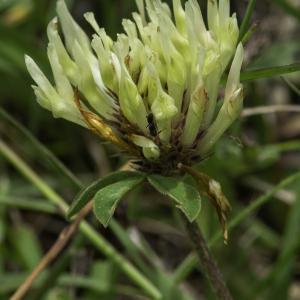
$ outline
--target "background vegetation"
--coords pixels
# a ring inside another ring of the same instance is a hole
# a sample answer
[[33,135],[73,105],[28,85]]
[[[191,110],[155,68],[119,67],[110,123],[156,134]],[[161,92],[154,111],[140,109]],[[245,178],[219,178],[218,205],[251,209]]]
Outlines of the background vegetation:
[[[50,73],[46,57],[46,25],[55,14],[55,1],[45,0],[0,0],[0,144],[3,140],[10,148],[0,148],[0,299],[6,300],[22,282],[54,242],[67,223],[54,204],[61,201],[54,190],[69,204],[81,187],[121,166],[125,162],[110,146],[105,145],[89,132],[63,120],[55,120],[37,104],[30,86],[32,82],[26,71],[23,57],[25,52],[38,61],[44,71]],[[221,182],[233,208],[230,217],[230,241],[228,247],[223,244],[216,215],[211,205],[204,200],[201,216],[199,221],[235,298],[240,300],[265,299],[300,299],[300,173],[300,121],[299,110],[294,106],[292,111],[249,116],[254,110],[248,110],[219,144],[212,156],[200,165],[201,169]],[[169,202],[157,195],[148,185],[127,196],[118,209],[115,218],[118,222],[114,222],[106,231],[90,216],[89,221],[96,229],[98,235],[110,244],[129,261],[164,294],[164,299],[213,299],[208,284],[200,270],[180,220]],[[27,300],[58,299],[148,299],[112,255],[106,254],[80,232],[58,259],[37,280],[27,296]],[[261,68],[286,65],[300,60],[300,1],[264,0],[257,1],[251,21],[257,24],[256,31],[246,46],[247,52],[244,70]],[[245,82],[246,92],[245,107],[274,106],[299,105],[300,73],[295,73],[283,78],[273,76],[279,70],[273,69],[268,79],[254,79],[260,74],[254,73],[253,80]],[[81,13],[90,10],[94,11],[101,25],[113,36],[120,31],[121,19],[129,16],[134,7],[134,1],[114,0],[109,1],[73,0],[68,2],[76,19],[85,26]],[[242,21],[248,1],[231,1]],[[60,167],[51,155],[39,142],[52,151],[75,175],[71,175]]]

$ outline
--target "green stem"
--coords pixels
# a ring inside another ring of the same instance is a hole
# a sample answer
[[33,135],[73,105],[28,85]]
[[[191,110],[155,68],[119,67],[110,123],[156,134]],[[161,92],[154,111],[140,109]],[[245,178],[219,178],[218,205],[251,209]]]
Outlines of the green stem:
[[[107,241],[93,228],[84,220],[80,225],[79,229],[94,245],[99,250],[108,257],[112,259],[120,268],[125,273],[142,289],[150,296],[154,299],[161,299],[161,293],[147,278],[120,254],[116,250],[111,244]],[[20,158],[3,142],[0,141],[0,153],[9,161],[30,181],[39,189],[41,193],[45,195],[49,200],[60,208],[65,215],[69,208],[69,207],[65,201],[50,187]]]

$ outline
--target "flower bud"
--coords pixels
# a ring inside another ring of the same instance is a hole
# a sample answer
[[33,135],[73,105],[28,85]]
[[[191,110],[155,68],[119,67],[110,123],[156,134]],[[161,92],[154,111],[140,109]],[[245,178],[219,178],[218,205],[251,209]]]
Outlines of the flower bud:
[[206,110],[209,99],[206,91],[203,86],[204,85],[199,85],[194,92],[192,96],[191,101],[187,115],[186,120],[185,126],[182,138],[182,143],[186,146],[191,146],[195,140],[199,132],[202,122],[205,110]]
[[68,77],[72,83],[74,83],[78,81],[78,74],[79,72],[78,67],[75,63],[70,57],[67,51],[64,46],[62,41],[58,33],[58,19],[55,17],[49,24],[47,28],[47,31],[49,42],[53,44],[57,53],[60,65],[61,65],[65,73]]
[[241,111],[243,102],[243,88],[240,82],[240,72],[243,60],[243,46],[239,43],[228,77],[228,79],[225,91],[225,95],[224,102],[216,119],[212,125],[208,129],[206,134],[199,144],[198,146],[199,152],[203,154],[209,151],[212,147],[222,135],[239,115]]
[[147,132],[147,114],[145,106],[143,101],[139,93],[136,85],[131,78],[124,64],[125,63],[121,63],[122,72],[119,89],[119,96],[120,106],[124,114],[128,121],[135,125],[139,127],[142,132]]
[[243,88],[241,88],[235,92],[231,97],[231,98],[224,102],[216,119],[209,128],[207,132],[203,138],[198,144],[199,154],[204,155],[210,151],[211,149],[220,138],[223,134],[228,128],[236,119],[240,114],[242,108],[243,100]]
[[135,135],[131,135],[130,138],[131,141],[136,145],[140,147],[142,147],[144,156],[149,160],[153,161],[158,159],[160,155],[160,151],[158,146],[151,140],[142,136]]
[[173,7],[174,15],[176,23],[176,26],[179,32],[183,35],[187,34],[186,33],[186,16],[181,4],[181,0],[173,0]]
[[178,110],[175,103],[175,100],[166,93],[163,91],[162,87],[158,85],[157,87],[158,89],[157,97],[156,97],[151,106],[151,111],[152,111],[157,122],[159,133],[161,140],[167,143],[169,140],[171,136],[172,124],[172,118],[177,114]]
[[69,12],[65,3],[63,0],[58,0],[57,5],[57,12],[62,28],[66,40],[66,44],[69,51],[73,54],[75,44],[76,40],[82,49],[83,51],[84,52],[89,52],[91,48],[90,47],[90,43],[88,38],[86,34],[74,20]]

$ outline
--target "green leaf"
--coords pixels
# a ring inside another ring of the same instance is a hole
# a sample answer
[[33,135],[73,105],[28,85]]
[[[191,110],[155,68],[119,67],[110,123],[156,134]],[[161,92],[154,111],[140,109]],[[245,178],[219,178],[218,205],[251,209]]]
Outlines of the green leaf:
[[186,216],[191,223],[196,219],[200,212],[201,208],[201,198],[199,193],[195,185],[193,180],[188,176],[184,178],[176,178],[166,177],[158,175],[150,175],[148,178],[149,183],[159,192],[164,195],[166,195],[175,200],[177,206]]
[[143,174],[138,172],[128,171],[119,171],[113,173],[94,182],[90,185],[82,190],[75,198],[68,212],[67,217],[68,219],[72,217],[80,211],[94,196],[98,191],[106,187],[107,186],[117,182],[125,180],[125,179],[134,177],[135,178],[139,178],[143,177]]
[[124,195],[126,194],[135,187],[144,181],[145,177],[143,174],[135,172],[127,172],[126,176],[122,176],[119,180],[100,189],[96,194],[94,198],[94,212],[96,216],[103,226],[107,226],[115,210],[117,205]]

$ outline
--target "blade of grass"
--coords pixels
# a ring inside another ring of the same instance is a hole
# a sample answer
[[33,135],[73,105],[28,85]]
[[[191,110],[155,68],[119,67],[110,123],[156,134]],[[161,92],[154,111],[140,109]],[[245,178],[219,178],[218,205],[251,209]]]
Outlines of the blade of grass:
[[296,94],[300,96],[300,89],[291,81],[287,78],[283,76],[281,76],[281,79],[293,90]]
[[[6,294],[13,292],[24,280],[27,277],[28,273],[26,272],[17,272],[13,273],[9,273],[1,274],[0,283],[0,299],[6,299],[8,298],[4,298]],[[33,287],[35,287],[39,284],[42,279],[43,274],[33,285]]]
[[9,229],[8,239],[13,247],[17,254],[18,259],[25,270],[31,271],[35,266],[42,258],[42,250],[37,236],[34,230],[27,225],[23,223],[15,226]]
[[268,78],[282,75],[300,71],[300,63],[298,62],[292,64],[286,65],[273,67],[269,68],[265,68],[253,70],[245,71],[241,73],[241,81],[245,82],[248,81],[252,81],[254,80]]
[[118,223],[114,221],[111,221],[110,226],[111,230],[112,229],[116,236],[121,242],[124,246],[128,254],[136,264],[140,267],[143,272],[149,276],[151,276],[151,272],[152,274],[154,273],[150,271],[148,266],[146,265],[141,257],[137,247],[135,245],[128,237],[127,239],[127,234],[125,230]]
[[245,15],[242,22],[240,29],[239,41],[242,41],[247,33],[249,29],[252,15],[256,4],[256,0],[250,0],[248,3],[248,4]]
[[284,142],[271,145],[276,148],[281,152],[294,151],[299,151],[300,149],[300,141],[298,140],[291,140]]
[[[291,208],[284,232],[284,236],[281,242],[280,253],[277,260],[268,276],[261,282],[260,288],[256,289],[254,294],[255,298],[260,298],[255,296],[257,296],[269,288],[267,299],[288,299],[288,290],[291,280],[293,276],[293,272],[296,264],[297,257],[300,246],[299,240],[295,237],[299,236],[300,230],[300,202],[299,198],[300,194],[300,188],[296,187],[298,199]],[[269,289],[271,282],[272,284],[272,289]]]
[[[250,300],[260,298],[255,296],[257,296],[263,293],[267,288],[274,287],[274,282],[272,281],[276,279],[276,274],[283,272],[282,271],[285,267],[286,261],[291,260],[289,259],[294,259],[294,253],[298,252],[299,248],[300,248],[300,244],[299,240],[297,240],[297,244],[287,252],[284,258],[286,259],[277,262],[269,274],[263,280],[256,283],[251,286],[251,290],[247,296],[245,296],[245,300]],[[286,298],[282,298],[276,297],[272,299],[288,299]],[[263,299],[270,299],[265,297],[264,297]]]
[[[56,278],[57,284],[61,287],[70,287],[74,288],[74,287],[87,289],[95,292],[102,293],[107,291],[105,286],[95,279],[91,279],[80,275],[74,276],[74,274],[69,274],[65,273]],[[14,291],[24,280],[29,275],[26,273],[18,273],[16,274],[12,273],[4,275],[1,279],[0,292],[0,296],[1,296]],[[147,299],[140,295],[140,291],[132,287],[119,284],[121,285],[116,286],[117,293],[131,297],[137,297],[138,294],[142,299]],[[41,284],[40,283],[42,278],[41,278],[35,282],[34,285],[35,288],[39,288]],[[30,298],[30,300],[36,300],[36,299],[40,300],[42,298]]]
[[[107,292],[107,287],[99,282],[99,280],[93,279],[88,278],[84,276],[64,274],[58,279],[58,283],[60,286],[67,287],[73,287],[75,286],[79,288],[88,289],[99,293],[103,293]],[[139,291],[132,287],[123,285],[117,285],[115,289],[118,294],[129,297],[133,299],[137,298],[138,296],[142,297],[142,295],[140,295],[140,291]]]
[[15,128],[26,137],[35,148],[60,172],[66,176],[73,185],[80,189],[83,188],[83,185],[68,168],[65,167],[48,148],[43,145],[32,135],[30,131],[26,128],[14,118],[10,115],[3,109],[0,106],[0,117],[1,117]]
[[264,241],[264,246],[271,249],[276,250],[278,250],[278,245],[280,245],[280,236],[272,229],[261,221],[257,220],[254,222],[251,221],[253,220],[249,220],[249,228],[248,232],[253,234],[254,235],[258,238],[258,237]]
[[[282,189],[296,181],[300,179],[300,171],[291,175],[284,179],[269,191],[263,195],[258,198],[247,207],[242,210],[228,225],[228,231],[232,230],[238,225],[242,223],[245,219],[251,215],[262,206],[270,200],[272,196]],[[173,277],[176,282],[179,282],[185,278],[197,267],[198,263],[198,259],[196,253],[190,253],[180,265],[179,265],[174,273]],[[213,236],[209,242],[209,247],[212,247],[222,236],[222,232],[220,231]]]
[[0,205],[1,205],[23,209],[25,210],[36,211],[43,213],[53,214],[57,213],[57,210],[54,205],[50,204],[38,199],[39,200],[33,200],[16,197],[10,196],[2,196],[1,194],[0,199]]
[[[155,299],[161,299],[161,292],[137,269],[124,257],[120,254],[117,251],[107,240],[85,221],[80,223],[80,230],[93,244],[93,245],[105,255],[113,260],[128,277],[143,290],[149,295]],[[65,215],[69,208],[65,201],[50,187],[19,157],[3,142],[0,141],[0,153],[12,164],[18,169],[20,173],[39,189],[41,193],[47,197],[47,199],[59,207]]]

